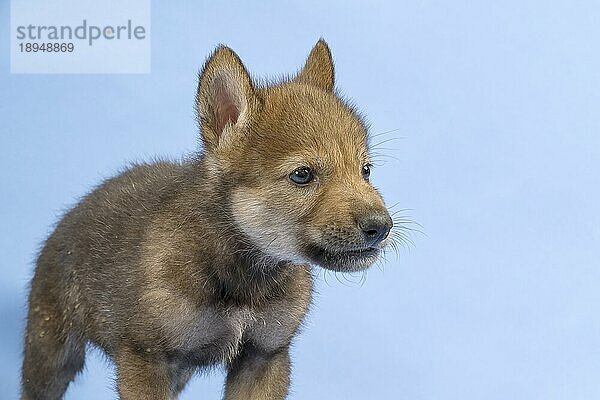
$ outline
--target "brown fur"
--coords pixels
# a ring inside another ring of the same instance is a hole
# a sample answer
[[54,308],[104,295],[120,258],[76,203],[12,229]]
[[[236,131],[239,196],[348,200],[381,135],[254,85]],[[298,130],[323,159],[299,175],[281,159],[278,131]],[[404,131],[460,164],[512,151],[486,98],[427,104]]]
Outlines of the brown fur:
[[[221,362],[228,368],[225,399],[283,399],[288,392],[290,364],[288,348],[311,302],[312,280],[310,263],[343,272],[364,269],[375,261],[392,224],[379,193],[365,180],[364,165],[368,163],[366,128],[356,113],[335,95],[332,56],[322,39],[313,49],[304,67],[295,79],[264,87],[255,86],[236,53],[220,46],[207,61],[200,76],[197,105],[205,152],[185,163],[158,162],[134,167],[100,185],[62,218],[40,252],[31,288],[22,377],[22,399],[59,399],[84,364],[85,347],[88,342],[99,347],[116,363],[118,392],[122,399],[175,399],[195,371]],[[293,184],[289,174],[302,165],[312,168],[315,179],[306,185]]]

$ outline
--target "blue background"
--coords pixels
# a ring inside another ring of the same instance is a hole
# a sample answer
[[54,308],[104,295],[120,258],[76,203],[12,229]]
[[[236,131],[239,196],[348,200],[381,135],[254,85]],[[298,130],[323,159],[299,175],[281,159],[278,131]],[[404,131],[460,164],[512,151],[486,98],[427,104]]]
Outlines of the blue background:
[[[9,4],[2,0],[0,32],[0,179],[1,263],[0,286],[0,398],[16,398],[26,291],[36,250],[61,212],[99,181],[130,161],[158,155],[177,157],[198,148],[193,108],[197,71],[212,48],[221,41],[235,49],[255,76],[272,76],[297,70],[319,36],[328,39],[336,61],[338,86],[368,115],[374,133],[396,130],[378,138],[396,138],[380,146],[384,155],[372,174],[388,202],[424,226],[411,245],[362,278],[320,273],[316,300],[304,332],[294,343],[292,399],[600,399],[600,5],[593,1],[379,2],[352,4],[345,2],[243,2],[217,6],[217,2],[154,2],[152,10],[152,73],[148,75],[9,75]],[[96,352],[89,357],[85,372],[69,390],[67,399],[114,399],[112,367]],[[221,370],[193,380],[181,399],[219,399],[223,377]]]

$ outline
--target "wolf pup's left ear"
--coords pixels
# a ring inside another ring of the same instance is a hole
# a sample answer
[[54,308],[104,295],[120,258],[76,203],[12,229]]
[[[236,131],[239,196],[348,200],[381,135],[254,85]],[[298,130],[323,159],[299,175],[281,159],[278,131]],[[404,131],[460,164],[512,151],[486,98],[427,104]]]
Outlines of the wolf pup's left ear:
[[304,66],[298,75],[295,80],[304,83],[318,87],[328,92],[332,92],[334,87],[334,64],[330,50],[324,39],[320,39],[313,48],[310,53]]
[[207,60],[200,75],[197,93],[197,110],[202,132],[202,140],[206,149],[210,151],[216,149],[229,133],[243,129],[257,110],[259,103],[252,81],[242,62],[235,52],[226,46],[219,46]]

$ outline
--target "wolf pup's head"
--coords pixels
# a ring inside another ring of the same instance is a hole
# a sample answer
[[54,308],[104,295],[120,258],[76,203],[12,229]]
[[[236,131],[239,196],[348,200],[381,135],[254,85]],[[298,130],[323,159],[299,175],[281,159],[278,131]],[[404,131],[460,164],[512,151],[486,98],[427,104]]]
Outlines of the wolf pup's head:
[[297,76],[274,85],[256,85],[237,55],[228,47],[220,47],[210,56],[200,75],[197,97],[197,107],[208,169],[215,178],[228,182],[227,209],[233,224],[256,246],[266,254],[280,261],[310,262],[335,271],[358,271],[366,268],[375,262],[387,241],[393,223],[381,197],[369,181],[370,169],[366,128],[358,114],[334,93],[334,67],[330,51],[325,41],[320,40],[312,50],[304,66]]

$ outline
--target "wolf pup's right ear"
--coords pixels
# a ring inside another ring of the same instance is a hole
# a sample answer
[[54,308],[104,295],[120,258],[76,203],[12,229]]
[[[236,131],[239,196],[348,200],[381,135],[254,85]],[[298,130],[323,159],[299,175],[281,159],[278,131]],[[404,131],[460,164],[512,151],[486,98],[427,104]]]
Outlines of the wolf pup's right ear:
[[325,40],[321,38],[316,44],[311,51],[302,70],[299,73],[295,80],[307,84],[318,87],[328,92],[332,92],[334,88],[334,65],[331,52]]
[[237,54],[229,48],[224,46],[219,46],[207,60],[200,74],[196,102],[198,117],[201,127],[203,145],[209,152],[216,149],[234,132],[239,132],[244,129],[250,118],[257,110],[259,103],[252,81],[246,69]]

